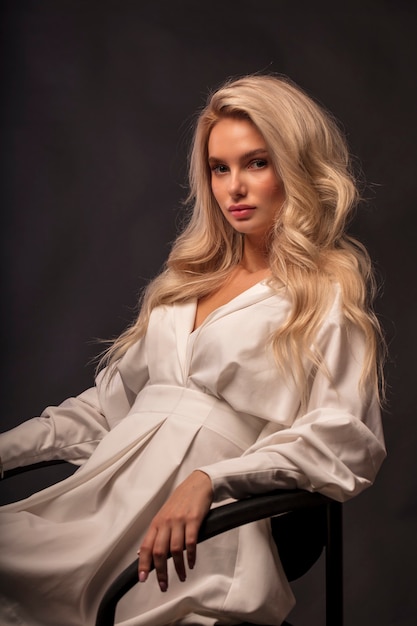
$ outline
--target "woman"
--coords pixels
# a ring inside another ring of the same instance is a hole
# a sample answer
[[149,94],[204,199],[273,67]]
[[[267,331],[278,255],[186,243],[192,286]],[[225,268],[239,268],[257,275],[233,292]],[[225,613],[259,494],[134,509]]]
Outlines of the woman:
[[[197,122],[190,160],[190,205],[194,207],[187,226],[174,244],[164,271],[146,289],[137,321],[111,346],[93,388],[1,436],[1,453],[6,468],[50,458],[64,458],[82,466],[72,477],[21,502],[5,506],[1,515],[2,623],[65,626],[93,624],[97,605],[107,585],[132,559],[139,546],[141,585],[130,591],[119,604],[116,622],[124,626],[180,624],[232,624],[249,619],[260,624],[281,624],[294,602],[270,538],[268,522],[252,524],[200,545],[196,564],[196,538],[201,521],[213,503],[279,488],[301,487],[345,501],[371,484],[385,455],[379,407],[381,332],[370,305],[373,283],[370,262],[364,247],[345,234],[346,223],[358,198],[345,143],[333,119],[286,78],[254,75],[227,82],[210,97]],[[157,571],[148,575],[152,558]],[[173,560],[167,564],[167,551],[173,552]]]

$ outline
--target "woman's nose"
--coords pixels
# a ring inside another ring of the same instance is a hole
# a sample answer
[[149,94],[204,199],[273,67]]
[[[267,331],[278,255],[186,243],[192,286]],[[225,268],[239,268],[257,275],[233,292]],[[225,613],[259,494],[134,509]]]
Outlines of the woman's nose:
[[229,180],[229,193],[232,197],[236,197],[236,196],[240,197],[246,195],[246,186],[243,178],[240,172],[231,172]]

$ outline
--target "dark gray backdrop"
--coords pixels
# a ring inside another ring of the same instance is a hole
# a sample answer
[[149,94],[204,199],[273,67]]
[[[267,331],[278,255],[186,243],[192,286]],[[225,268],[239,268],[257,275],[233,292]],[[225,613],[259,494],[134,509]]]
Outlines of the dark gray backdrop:
[[[3,381],[1,429],[6,429],[91,385],[94,367],[90,362],[99,349],[95,339],[116,336],[134,316],[138,289],[159,270],[178,226],[184,189],[187,139],[195,111],[202,105],[208,90],[229,76],[256,71],[273,71],[287,74],[342,119],[353,152],[357,155],[368,182],[367,200],[351,227],[370,249],[383,287],[377,306],[390,343],[389,404],[384,420],[389,455],[374,487],[345,506],[345,577],[347,626],[415,626],[417,619],[416,576],[407,572],[416,564],[416,390],[413,354],[416,349],[416,253],[414,248],[416,191],[416,12],[413,2],[365,0],[342,3],[331,1],[233,1],[208,4],[191,0],[143,3],[125,0],[110,2],[47,0],[2,0],[2,14],[2,247]],[[290,618],[296,626],[323,625],[323,588],[320,567],[294,586],[300,603]],[[33,485],[28,478],[14,482],[13,493],[26,494]],[[3,487],[3,501],[11,495]]]

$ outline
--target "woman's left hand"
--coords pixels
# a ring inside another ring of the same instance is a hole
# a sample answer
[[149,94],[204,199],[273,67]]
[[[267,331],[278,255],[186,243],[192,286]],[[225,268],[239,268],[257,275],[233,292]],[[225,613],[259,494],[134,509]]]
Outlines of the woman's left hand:
[[161,591],[165,591],[168,587],[167,559],[170,552],[180,581],[186,580],[186,572],[184,558],[184,547],[186,551],[188,567],[193,569],[196,559],[196,549],[198,533],[202,522],[209,510],[213,499],[213,493],[211,481],[208,475],[201,471],[196,470],[184,481],[177,487],[153,519],[139,549],[139,582],[144,582],[147,578],[153,561],[158,581]]

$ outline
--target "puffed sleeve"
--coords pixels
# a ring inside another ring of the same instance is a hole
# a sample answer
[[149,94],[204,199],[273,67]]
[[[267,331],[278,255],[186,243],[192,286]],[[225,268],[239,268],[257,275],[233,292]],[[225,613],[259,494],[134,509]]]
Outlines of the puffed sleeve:
[[215,464],[199,468],[211,477],[216,502],[229,497],[240,498],[278,488],[297,488],[320,492],[337,500],[343,501],[359,493],[373,483],[386,453],[384,443],[379,405],[373,393],[369,390],[363,394],[358,390],[364,354],[364,341],[361,332],[353,326],[335,319],[329,319],[321,330],[318,341],[330,378],[322,371],[317,372],[311,384],[307,410],[297,416],[290,428],[276,428],[272,419],[270,425],[270,433],[263,436],[240,457],[222,461]]
[[116,366],[116,371],[112,377],[109,369],[105,369],[98,375],[94,386],[77,396],[66,400],[58,406],[47,407],[40,416],[27,420],[11,430],[0,434],[0,457],[3,469],[10,469],[46,460],[63,459],[80,466],[89,458],[102,438],[127,414],[135,397],[124,378],[134,377],[138,388],[144,385],[148,378],[144,341],[139,341],[130,348]]

